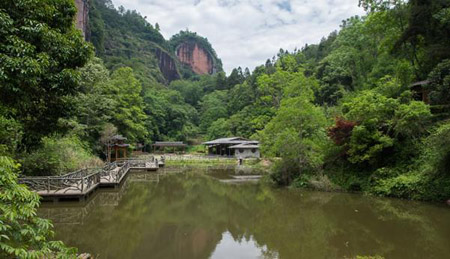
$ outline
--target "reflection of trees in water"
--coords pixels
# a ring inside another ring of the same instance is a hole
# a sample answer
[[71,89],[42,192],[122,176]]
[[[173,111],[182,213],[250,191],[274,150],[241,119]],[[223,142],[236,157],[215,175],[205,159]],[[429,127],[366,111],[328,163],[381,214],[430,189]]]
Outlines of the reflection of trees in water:
[[[263,251],[267,258],[278,256],[282,258],[335,258],[350,257],[359,254],[380,254],[390,258],[396,258],[400,254],[405,258],[422,258],[428,253],[435,257],[443,257],[450,252],[448,246],[450,225],[442,220],[449,212],[436,207],[396,200],[377,199],[348,194],[324,193],[274,189],[260,184],[246,184],[234,185],[224,184],[199,172],[190,171],[183,174],[165,174],[157,184],[147,181],[125,181],[125,185],[119,191],[125,190],[117,201],[113,202],[115,198],[104,196],[105,201],[97,203],[84,218],[80,226],[69,226],[56,223],[57,235],[71,245],[80,247],[82,252],[92,252],[102,257],[115,258],[165,258],[207,258],[211,256],[223,233],[228,231],[236,241],[253,239]],[[99,204],[111,204],[106,207]]]

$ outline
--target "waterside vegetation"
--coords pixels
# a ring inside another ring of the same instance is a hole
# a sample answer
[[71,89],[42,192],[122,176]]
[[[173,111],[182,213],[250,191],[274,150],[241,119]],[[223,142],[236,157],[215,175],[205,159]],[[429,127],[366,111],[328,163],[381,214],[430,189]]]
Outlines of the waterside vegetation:
[[45,257],[62,254],[74,257],[74,251],[57,242],[49,242],[51,224],[36,217],[35,210],[39,203],[38,197],[17,183],[17,173],[32,175],[57,175],[81,167],[99,165],[105,157],[103,139],[115,132],[124,136],[133,146],[138,143],[147,145],[157,140],[186,141],[234,136],[240,136],[260,140],[263,155],[273,159],[270,177],[275,185],[361,192],[383,196],[441,202],[450,198],[450,2],[442,0],[379,1],[360,0],[367,13],[364,17],[352,17],[343,21],[340,29],[323,38],[319,44],[308,45],[290,52],[280,49],[278,54],[253,70],[236,68],[227,76],[219,70],[215,74],[197,75],[185,67],[171,78],[160,68],[155,53],[163,53],[173,59],[174,45],[187,39],[197,42],[215,56],[215,64],[220,68],[222,63],[206,39],[186,30],[168,41],[159,33],[159,26],[150,24],[137,12],[114,7],[109,0],[93,0],[90,15],[91,44],[86,41],[73,22],[77,10],[73,0],[3,0],[0,7],[0,257]]

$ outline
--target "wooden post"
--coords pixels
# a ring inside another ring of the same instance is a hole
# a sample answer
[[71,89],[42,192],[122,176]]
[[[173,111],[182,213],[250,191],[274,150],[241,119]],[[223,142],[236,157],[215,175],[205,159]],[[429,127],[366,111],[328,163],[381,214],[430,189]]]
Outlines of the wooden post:
[[127,149],[125,147],[124,152],[124,158],[127,158]]

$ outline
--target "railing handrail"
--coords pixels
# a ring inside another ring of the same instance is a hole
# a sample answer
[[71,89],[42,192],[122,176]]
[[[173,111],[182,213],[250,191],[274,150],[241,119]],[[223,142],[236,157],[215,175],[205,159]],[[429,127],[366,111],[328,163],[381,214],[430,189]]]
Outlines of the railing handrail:
[[[19,178],[19,183],[26,184],[32,189],[36,191],[44,191],[56,193],[55,192],[72,189],[79,190],[83,194],[90,189],[95,187],[101,183],[102,179],[112,183],[118,183],[122,180],[123,176],[127,174],[130,168],[145,166],[149,163],[150,164],[158,160],[153,157],[150,159],[135,159],[109,163],[103,167],[84,168],[67,174],[56,176],[28,176]],[[120,163],[120,169],[116,171],[112,171],[118,167]],[[157,168],[157,161],[155,165]]]

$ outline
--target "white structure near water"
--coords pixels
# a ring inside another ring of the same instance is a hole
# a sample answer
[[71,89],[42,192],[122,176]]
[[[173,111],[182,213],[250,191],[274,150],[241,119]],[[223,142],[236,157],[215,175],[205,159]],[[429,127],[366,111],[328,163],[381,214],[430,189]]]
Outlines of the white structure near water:
[[244,138],[238,137],[231,137],[227,138],[222,138],[202,143],[207,146],[208,151],[208,155],[217,155],[230,157],[243,158],[241,159],[248,158],[260,158],[259,143],[258,141],[250,140]]
[[236,158],[260,158],[260,155],[259,144],[251,143],[245,143],[236,145],[230,147],[230,149],[234,149],[235,151],[234,153]]

